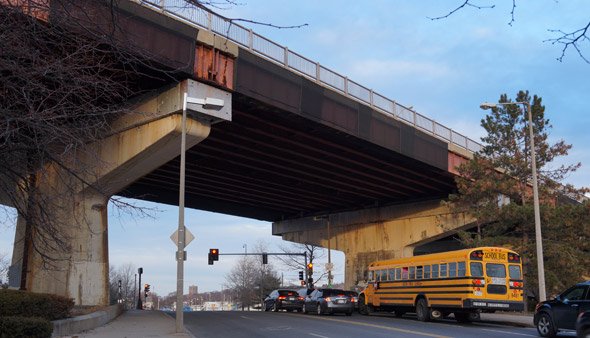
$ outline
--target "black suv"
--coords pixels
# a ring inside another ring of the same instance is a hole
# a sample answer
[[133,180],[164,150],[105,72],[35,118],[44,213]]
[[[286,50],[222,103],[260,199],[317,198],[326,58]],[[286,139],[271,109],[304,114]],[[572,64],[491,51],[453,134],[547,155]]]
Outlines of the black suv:
[[545,337],[554,337],[559,330],[576,330],[576,319],[581,312],[590,310],[590,281],[586,281],[575,285],[565,291],[553,299],[537,304],[534,317],[534,323],[540,336]]

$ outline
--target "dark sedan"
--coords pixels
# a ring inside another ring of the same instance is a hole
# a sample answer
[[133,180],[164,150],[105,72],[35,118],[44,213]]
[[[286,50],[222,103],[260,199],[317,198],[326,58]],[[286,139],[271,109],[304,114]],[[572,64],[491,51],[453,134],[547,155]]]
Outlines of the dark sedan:
[[264,300],[265,307],[265,311],[271,310],[276,312],[282,309],[284,309],[289,312],[294,311],[302,311],[303,306],[304,302],[304,298],[298,295],[297,291],[285,289],[278,289],[271,292]]
[[577,320],[576,325],[577,337],[580,338],[590,338],[590,310],[586,310],[588,311],[581,312]]
[[576,330],[576,320],[581,312],[590,310],[590,281],[585,282],[579,283],[568,289],[553,299],[537,304],[534,317],[534,323],[540,336],[545,337],[553,337],[561,330]]
[[305,313],[313,312],[319,315],[323,314],[344,313],[348,316],[352,315],[354,304],[351,299],[351,298],[344,290],[336,289],[315,289],[305,300],[303,311]]

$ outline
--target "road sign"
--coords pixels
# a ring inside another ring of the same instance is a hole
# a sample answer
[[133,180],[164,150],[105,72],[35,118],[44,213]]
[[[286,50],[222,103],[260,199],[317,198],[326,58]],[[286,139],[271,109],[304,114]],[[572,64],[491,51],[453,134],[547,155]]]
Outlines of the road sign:
[[[193,234],[185,227],[185,247],[188,246],[191,241],[195,238]],[[179,240],[178,230],[176,230],[170,237],[174,244],[178,246],[178,238]]]
[[334,267],[333,263],[326,263],[325,266],[325,270],[328,271],[332,271]]

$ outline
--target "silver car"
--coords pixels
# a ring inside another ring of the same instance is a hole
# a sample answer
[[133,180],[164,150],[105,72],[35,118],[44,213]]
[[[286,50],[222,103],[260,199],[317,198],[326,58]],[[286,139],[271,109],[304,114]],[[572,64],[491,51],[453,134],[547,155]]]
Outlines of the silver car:
[[348,316],[351,316],[354,308],[354,304],[352,301],[351,296],[347,294],[344,290],[338,289],[315,289],[306,299],[303,308],[303,313],[308,313],[312,312],[319,315],[323,314],[344,313]]

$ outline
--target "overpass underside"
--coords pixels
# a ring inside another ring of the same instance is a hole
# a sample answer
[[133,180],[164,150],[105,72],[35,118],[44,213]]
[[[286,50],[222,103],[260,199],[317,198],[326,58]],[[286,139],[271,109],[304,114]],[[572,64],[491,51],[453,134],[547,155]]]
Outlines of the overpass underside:
[[[131,112],[113,124],[114,132],[103,140],[90,145],[71,162],[94,169],[73,192],[66,194],[56,181],[70,174],[51,169],[38,186],[55,195],[62,207],[46,211],[59,221],[68,248],[56,253],[59,258],[54,269],[45,269],[42,254],[44,248],[31,249],[31,233],[25,220],[19,217],[12,266],[21,266],[25,289],[73,297],[78,305],[108,304],[108,244],[107,203],[112,194],[174,205],[178,204],[180,137],[180,116],[183,92],[202,97],[194,88],[202,86],[231,95],[231,119],[215,124],[201,112],[190,115],[187,148],[186,207],[275,222],[272,233],[292,242],[308,243],[343,251],[346,255],[346,285],[350,286],[361,280],[368,262],[378,259],[411,255],[413,247],[433,240],[470,222],[462,216],[453,216],[439,203],[455,190],[453,170],[457,156],[446,142],[357,101],[339,94],[309,78],[293,72],[209,33],[170,19],[131,2],[120,1],[124,25],[139,43],[138,48],[151,49],[150,54],[166,53],[158,61],[177,71],[173,84],[164,85],[135,105]],[[329,215],[333,229],[330,233],[312,217]],[[155,40],[137,39],[149,35]]]

